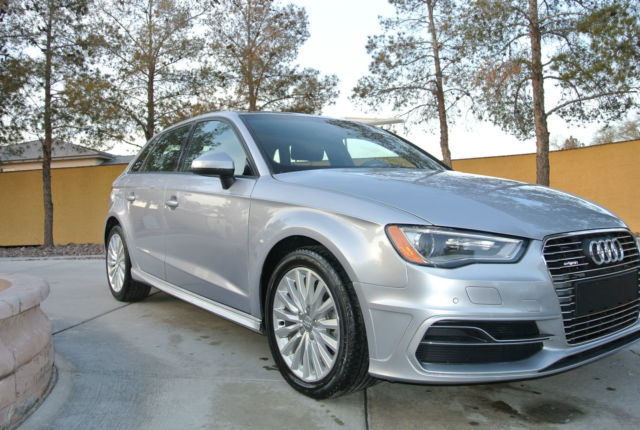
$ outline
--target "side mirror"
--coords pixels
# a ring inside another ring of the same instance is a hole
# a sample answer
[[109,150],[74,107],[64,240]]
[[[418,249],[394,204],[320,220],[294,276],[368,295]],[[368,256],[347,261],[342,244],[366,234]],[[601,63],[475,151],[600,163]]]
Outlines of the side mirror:
[[235,168],[233,160],[224,152],[208,152],[192,161],[190,170],[196,174],[207,176],[219,176],[223,189],[228,189],[235,181],[234,172],[235,174]]

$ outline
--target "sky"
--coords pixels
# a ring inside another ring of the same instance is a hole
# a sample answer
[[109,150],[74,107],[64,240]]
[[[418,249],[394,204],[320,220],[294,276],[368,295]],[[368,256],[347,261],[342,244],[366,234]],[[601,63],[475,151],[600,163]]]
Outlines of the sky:
[[[390,17],[394,15],[394,8],[385,0],[290,0],[286,2],[305,7],[308,15],[310,37],[299,51],[298,64],[303,67],[313,67],[325,74],[336,74],[340,81],[339,85],[340,95],[335,104],[324,109],[322,114],[339,117],[394,117],[393,111],[366,112],[366,107],[356,105],[348,99],[359,78],[367,74],[370,60],[365,48],[367,36],[381,33],[378,16]],[[478,121],[470,114],[459,119],[450,129],[449,143],[453,159],[535,152],[535,140],[521,141],[503,132],[497,127],[489,123]],[[601,126],[597,124],[578,126],[570,126],[560,119],[552,116],[549,120],[550,134],[561,142],[572,135],[585,144],[590,143],[594,134]],[[411,126],[407,133],[398,128],[398,132],[439,158],[442,158],[439,143],[439,133],[435,122],[429,126]]]

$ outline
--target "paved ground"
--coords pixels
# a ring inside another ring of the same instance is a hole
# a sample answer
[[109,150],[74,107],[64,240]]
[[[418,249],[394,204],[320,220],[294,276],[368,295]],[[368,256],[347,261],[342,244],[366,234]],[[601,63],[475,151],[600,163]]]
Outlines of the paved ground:
[[274,368],[265,338],[162,293],[156,293],[141,303],[125,305],[114,300],[106,288],[102,260],[45,260],[25,261],[0,259],[0,273],[29,273],[48,279],[52,294],[42,306],[53,322],[58,381],[50,395],[35,413],[21,426],[20,430],[51,429],[154,429],[216,429],[220,428],[257,429],[319,428],[376,429],[454,429],[477,428],[506,429],[637,429],[640,421],[640,344],[597,362],[564,374],[533,381],[466,387],[444,387],[381,383],[361,393],[329,401],[316,401],[306,398],[289,388]]

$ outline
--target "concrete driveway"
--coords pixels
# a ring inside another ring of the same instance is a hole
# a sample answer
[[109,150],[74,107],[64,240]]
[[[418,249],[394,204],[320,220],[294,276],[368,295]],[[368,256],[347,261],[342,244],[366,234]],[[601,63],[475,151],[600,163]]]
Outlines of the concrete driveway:
[[0,259],[0,273],[27,273],[42,277],[50,283],[52,293],[42,306],[53,322],[58,380],[50,395],[33,415],[21,425],[20,430],[45,429],[207,429],[230,428],[280,429],[301,428],[305,430],[331,428],[366,429],[453,429],[476,428],[507,429],[637,429],[640,421],[640,343],[597,362],[567,373],[538,380],[500,384],[452,387],[420,386],[382,382],[364,392],[333,400],[315,401],[296,393],[281,378],[269,353],[266,338],[158,291],[141,303],[124,304],[114,300],[107,289],[102,260],[49,259],[28,261]]

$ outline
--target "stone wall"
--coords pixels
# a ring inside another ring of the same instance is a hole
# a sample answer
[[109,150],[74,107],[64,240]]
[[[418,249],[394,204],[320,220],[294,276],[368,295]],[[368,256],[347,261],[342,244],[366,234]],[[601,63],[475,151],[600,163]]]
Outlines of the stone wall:
[[0,275],[0,430],[8,428],[22,419],[38,402],[47,390],[53,371],[53,346],[50,321],[40,308],[40,303],[49,295],[49,286],[43,279],[27,275]]

